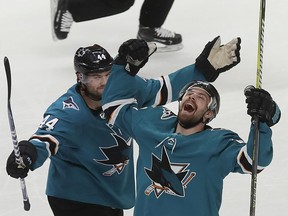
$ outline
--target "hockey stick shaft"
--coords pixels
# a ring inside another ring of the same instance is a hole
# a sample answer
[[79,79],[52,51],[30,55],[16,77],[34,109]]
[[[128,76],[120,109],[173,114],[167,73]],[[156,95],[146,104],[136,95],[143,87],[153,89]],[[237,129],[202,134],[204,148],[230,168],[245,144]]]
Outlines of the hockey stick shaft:
[[[255,216],[256,202],[256,198],[257,176],[258,159],[259,155],[259,118],[255,115],[253,122],[255,126],[254,142],[253,149],[252,168],[251,185],[250,206],[250,216]],[[258,44],[257,61],[257,67],[256,84],[256,88],[261,88],[262,86],[262,75],[263,59],[264,37],[265,18],[266,0],[260,0],[260,4],[259,23]]]
[[266,4],[266,0],[260,0],[260,5],[259,24],[259,28],[258,39],[258,43],[257,62],[257,69],[256,84],[256,88],[261,88],[262,86],[262,78],[263,60],[264,41],[265,19],[265,14]]
[[[11,106],[10,97],[11,99],[11,72],[10,65],[9,61],[7,57],[4,58],[4,64],[6,73],[8,92],[8,98],[7,102],[8,116],[11,134],[13,145],[14,152],[16,160],[16,163],[21,167],[25,167],[25,164],[24,166],[23,161],[20,155],[20,151],[19,149],[17,135],[12,111]],[[24,178],[20,178],[20,182],[22,193],[24,206],[24,210],[29,211],[30,209],[30,204],[28,196],[25,182]]]

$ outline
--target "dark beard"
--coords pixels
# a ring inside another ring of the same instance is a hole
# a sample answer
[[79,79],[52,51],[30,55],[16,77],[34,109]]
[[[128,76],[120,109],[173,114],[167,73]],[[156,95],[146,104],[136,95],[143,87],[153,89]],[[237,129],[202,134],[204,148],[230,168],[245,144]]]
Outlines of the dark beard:
[[87,96],[91,99],[95,101],[101,101],[102,99],[102,95],[96,95],[89,92],[85,89],[85,91],[84,91],[86,96]]
[[179,120],[179,115],[178,118],[178,122],[183,128],[188,129],[192,128],[199,124],[200,123],[204,123],[203,117],[195,121],[189,120],[191,121],[183,121]]
[[84,91],[85,95],[91,99],[95,101],[101,101],[102,99],[102,95],[98,95],[91,93],[87,90],[86,86],[82,84],[80,88],[81,88],[82,91]]

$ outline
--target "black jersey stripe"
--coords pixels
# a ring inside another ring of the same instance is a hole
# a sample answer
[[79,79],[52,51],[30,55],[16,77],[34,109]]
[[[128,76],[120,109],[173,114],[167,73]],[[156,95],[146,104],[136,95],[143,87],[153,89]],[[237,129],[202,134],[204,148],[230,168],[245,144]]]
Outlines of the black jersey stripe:
[[163,76],[161,76],[162,80],[163,80],[163,84],[160,90],[161,94],[160,98],[159,105],[165,105],[167,103],[168,97],[168,89],[166,83],[166,82]]
[[[245,171],[252,172],[252,165],[246,157],[243,151],[242,150],[240,157],[239,156],[239,161],[242,166],[245,170]],[[259,173],[264,169],[258,169],[257,167],[257,173]]]
[[55,155],[56,154],[58,149],[59,143],[54,137],[50,136],[33,135],[29,140],[31,140],[36,139],[41,141],[42,142],[49,143],[49,150],[51,154],[51,155]]

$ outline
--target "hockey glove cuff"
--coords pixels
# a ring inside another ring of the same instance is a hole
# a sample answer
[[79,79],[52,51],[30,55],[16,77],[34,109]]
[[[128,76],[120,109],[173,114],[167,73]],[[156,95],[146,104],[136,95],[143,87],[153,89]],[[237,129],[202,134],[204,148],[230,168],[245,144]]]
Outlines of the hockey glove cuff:
[[195,66],[203,72],[205,77],[207,81],[212,82],[216,80],[220,73],[224,72],[230,69],[239,63],[241,59],[240,60],[241,38],[235,38],[225,45],[221,45],[221,40],[220,36],[218,36],[206,44],[205,48],[196,60]]
[[32,166],[32,165],[37,159],[37,151],[35,146],[28,141],[20,141],[18,145],[19,146],[20,156],[20,164],[16,163],[16,159],[14,151],[12,152],[8,158],[6,166],[6,170],[8,174],[9,175],[14,178],[25,178],[28,174],[29,170]]
[[118,51],[118,54],[115,59],[114,63],[120,65],[125,65],[126,70],[130,75],[135,76],[142,67],[148,62],[149,56],[153,54],[157,49],[156,44],[153,43],[148,45],[144,40],[134,39],[130,39],[123,43],[120,47]]
[[281,116],[281,112],[278,106],[269,93],[263,89],[259,89],[254,87],[255,86],[247,86],[244,91],[245,97],[246,95],[247,110],[247,114],[254,118],[257,116],[261,122],[266,122],[269,127],[273,126],[274,125],[279,122]]

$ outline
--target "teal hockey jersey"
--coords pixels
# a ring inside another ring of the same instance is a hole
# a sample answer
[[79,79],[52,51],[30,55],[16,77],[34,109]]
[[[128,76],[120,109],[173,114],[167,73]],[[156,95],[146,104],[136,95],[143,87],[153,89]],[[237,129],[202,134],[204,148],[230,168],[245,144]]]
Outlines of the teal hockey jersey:
[[[119,127],[122,132],[134,138],[139,146],[139,157],[137,163],[137,195],[134,214],[136,216],[157,216],[161,215],[170,216],[188,215],[203,216],[217,216],[221,205],[222,200],[223,180],[230,173],[251,173],[252,163],[252,154],[254,134],[254,127],[252,124],[247,142],[244,142],[235,132],[228,130],[219,128],[217,129],[206,126],[205,130],[188,136],[175,133],[177,122],[177,116],[170,110],[162,106],[138,108],[137,102],[140,101],[134,93],[137,85],[123,83],[122,86],[116,84],[119,77],[123,76],[124,72],[120,69],[114,68],[103,95],[103,106],[104,110],[114,110],[109,120],[110,124]],[[259,152],[258,170],[261,171],[271,162],[273,154],[272,142],[271,138],[272,132],[266,123],[260,123],[259,129],[261,142]]]
[[[38,157],[37,161],[33,165],[33,170],[37,169],[50,157],[50,163],[47,184],[46,194],[50,196],[87,203],[104,205],[116,208],[125,209],[134,207],[135,197],[134,168],[133,161],[133,147],[131,138],[115,127],[107,123],[107,120],[102,110],[94,111],[88,108],[85,102],[77,90],[77,85],[74,85],[64,94],[48,107],[43,117],[43,121],[35,133],[31,137],[29,141],[36,146]],[[179,70],[170,75],[159,77],[159,79],[144,79],[138,76],[132,77],[125,72],[118,81],[126,84],[131,78],[140,89],[134,92],[141,100],[137,101],[140,107],[148,105],[156,106],[170,102],[178,98],[178,93],[182,86],[194,79],[205,79],[201,72],[192,65]],[[172,88],[172,86],[177,86],[177,88]]]

